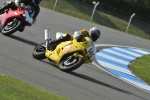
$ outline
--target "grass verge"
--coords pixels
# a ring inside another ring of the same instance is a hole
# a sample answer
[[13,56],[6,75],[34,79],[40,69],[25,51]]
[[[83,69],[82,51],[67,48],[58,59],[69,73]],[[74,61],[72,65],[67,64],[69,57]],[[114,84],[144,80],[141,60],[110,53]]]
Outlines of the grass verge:
[[0,100],[68,100],[60,96],[50,93],[36,87],[30,85],[19,80],[15,79],[14,78],[3,75],[0,74]]
[[[30,85],[19,80],[15,79],[11,77],[5,76],[0,74],[0,100],[67,100],[67,99],[62,97],[45,91]],[[150,84],[150,65],[149,58],[150,60],[150,55],[146,55],[132,62],[133,63],[129,65],[130,68],[133,73],[134,74],[149,84]],[[127,24],[127,22],[105,13],[97,11],[97,14],[102,15],[100,16],[96,15],[93,21],[95,23],[99,24],[112,28],[123,31],[125,31]],[[82,10],[89,11],[89,9],[80,6],[78,10],[77,9],[67,2],[67,0],[58,0],[60,1],[59,4],[65,5],[63,10],[62,7],[57,7],[56,11],[75,17],[89,21],[90,17],[88,13],[82,13],[81,9]],[[150,39],[150,36],[145,33],[143,33],[145,32],[137,27],[138,26],[131,25],[131,30],[129,30],[132,35],[135,35],[143,38]],[[55,0],[46,0],[42,2],[41,6],[49,9],[53,9],[54,3]],[[77,10],[77,11],[72,12],[73,10]],[[96,20],[99,19],[101,20]],[[122,27],[119,27],[120,26]]]
[[[79,0],[58,0],[57,5],[55,7],[55,11],[58,12],[75,17],[83,20],[90,21],[91,16],[93,9],[93,5],[91,5],[81,2],[76,2]],[[126,32],[127,24],[128,26],[128,21],[130,17],[126,18],[125,16],[121,17],[119,17],[122,15],[117,15],[118,17],[112,15],[111,12],[99,10],[97,9],[95,12],[92,22],[97,24],[101,25],[114,29],[124,32]],[[143,38],[150,40],[150,34],[148,30],[149,30],[149,24],[141,23],[137,21],[133,21],[132,19],[132,21],[129,28],[127,33],[130,34]],[[48,9],[53,10],[55,4],[55,0],[45,0],[41,2],[40,6],[41,6]]]
[[147,83],[150,84],[150,54],[148,55],[144,55],[146,56],[141,57],[134,61],[129,65],[129,67],[133,74],[135,75]]

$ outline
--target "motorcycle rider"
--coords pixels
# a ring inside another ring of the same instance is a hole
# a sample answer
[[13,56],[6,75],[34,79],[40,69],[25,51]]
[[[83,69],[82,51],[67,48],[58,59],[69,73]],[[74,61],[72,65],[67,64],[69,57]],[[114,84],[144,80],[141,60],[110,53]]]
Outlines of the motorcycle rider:
[[85,29],[79,31],[75,31],[73,35],[65,33],[62,33],[59,37],[58,39],[57,36],[55,40],[51,40],[49,44],[50,45],[54,46],[53,47],[53,51],[57,45],[62,42],[71,40],[75,39],[79,42],[84,42],[85,41],[85,37],[90,37],[93,42],[94,42],[99,38],[101,34],[100,30],[96,27],[93,27],[88,31]]
[[1,14],[7,9],[11,8],[12,9],[16,9],[17,7],[21,8],[22,6],[22,4],[31,6],[34,10],[35,12],[33,16],[33,20],[32,24],[28,25],[30,26],[34,23],[35,23],[37,15],[39,14],[40,10],[40,9],[39,5],[42,0],[17,0],[13,1],[7,1],[7,4],[6,2],[2,8],[0,8],[0,14]]

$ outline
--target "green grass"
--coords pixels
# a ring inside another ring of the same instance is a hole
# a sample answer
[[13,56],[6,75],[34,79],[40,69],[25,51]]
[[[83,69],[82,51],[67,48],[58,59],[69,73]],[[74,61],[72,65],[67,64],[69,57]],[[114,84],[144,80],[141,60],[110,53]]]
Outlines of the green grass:
[[0,100],[68,100],[60,96],[50,93],[36,87],[30,85],[19,80],[15,79],[11,77],[5,76],[0,74]]
[[[67,100],[67,99],[60,96],[56,95],[52,93],[46,92],[46,91],[36,87],[30,85],[19,80],[15,79],[11,77],[5,76],[0,74],[0,100]],[[58,5],[55,10],[56,11],[69,15],[75,17],[85,20],[89,21],[90,20],[90,16],[92,11],[92,7],[88,7],[84,5],[78,5],[78,10],[76,7],[76,3],[72,3],[74,2],[71,0],[57,0],[59,1]],[[96,13],[92,22],[99,24],[115,29],[125,32],[128,22],[126,21],[113,16],[107,13],[96,11]],[[150,60],[150,55],[146,55],[132,62],[129,66],[129,67],[133,73],[134,74],[149,84],[150,84],[150,65],[149,58]],[[138,36],[143,38],[150,39],[150,37],[146,32],[145,34],[144,30],[139,28],[140,25],[136,25],[138,24],[134,25],[131,25],[128,33]],[[41,6],[52,10],[54,6],[55,0],[43,0]],[[75,1],[77,0],[73,0]]]
[[[77,0],[58,0],[57,7],[56,5],[55,11],[72,16],[83,20],[90,21],[91,16],[93,9],[94,6],[93,5],[89,5],[81,2],[77,3]],[[98,24],[114,29],[124,32],[126,32],[127,24],[128,26],[128,21],[130,17],[122,19],[121,19],[118,17],[113,16],[109,13],[113,13],[111,12],[105,12],[98,9],[97,9],[94,15],[92,22]],[[147,32],[148,25],[143,24],[141,23],[137,23],[137,21],[131,21],[131,23],[129,29],[127,33],[130,34],[143,38],[148,39],[150,40],[150,34],[148,30]],[[41,6],[51,10],[53,10],[54,4],[55,4],[55,0],[45,0],[39,5]]]
[[139,58],[132,62],[129,66],[130,69],[133,73],[135,75],[147,83],[150,84],[150,55],[146,55],[144,56]]
[[[107,14],[103,12],[99,12],[97,11],[101,17],[100,17],[97,15],[94,17],[98,17],[96,18],[94,19],[98,19],[98,18],[99,17],[100,20],[99,21],[95,20],[93,21],[96,23],[100,23],[100,24],[114,29],[124,32],[126,32],[126,30],[128,23],[127,21],[120,19],[111,15]],[[150,39],[150,35],[148,35],[148,34],[144,32],[145,31],[141,29],[137,26],[133,26],[132,24],[130,24],[128,32],[129,34],[133,35],[147,39]]]

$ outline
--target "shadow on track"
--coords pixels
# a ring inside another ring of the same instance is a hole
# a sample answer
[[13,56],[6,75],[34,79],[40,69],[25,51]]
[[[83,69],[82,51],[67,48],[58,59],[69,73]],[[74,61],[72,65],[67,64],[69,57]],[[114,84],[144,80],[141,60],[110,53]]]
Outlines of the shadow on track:
[[7,36],[13,39],[15,39],[21,42],[34,46],[38,45],[38,44],[32,41],[21,38],[17,36],[11,35],[9,36]]
[[88,76],[81,74],[73,72],[68,73],[72,75],[73,75],[86,80],[97,84],[102,85],[109,88],[113,89],[120,92],[128,94],[133,95],[137,97],[142,98],[144,100],[148,100],[144,98],[129,92],[121,89],[108,84],[102,82]]

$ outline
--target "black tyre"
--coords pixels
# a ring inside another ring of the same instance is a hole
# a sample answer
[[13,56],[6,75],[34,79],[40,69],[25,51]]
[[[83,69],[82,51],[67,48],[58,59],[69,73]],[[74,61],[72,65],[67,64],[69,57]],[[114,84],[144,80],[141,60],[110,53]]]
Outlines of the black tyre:
[[45,54],[46,50],[46,46],[45,48],[46,44],[45,42],[43,43],[42,43],[36,46],[33,51],[32,54],[32,55],[34,58],[39,60],[44,59],[46,58]]
[[22,24],[21,20],[15,20],[17,21],[13,24],[11,25],[9,24],[13,21],[11,20],[9,21],[8,21],[6,25],[2,28],[1,32],[3,33],[1,34],[8,36],[6,35],[10,35],[19,30],[22,25]]
[[65,59],[64,59],[60,62],[59,69],[65,72],[69,72],[74,70],[78,68],[82,65],[84,61],[83,58],[79,57],[70,56],[68,57]]

